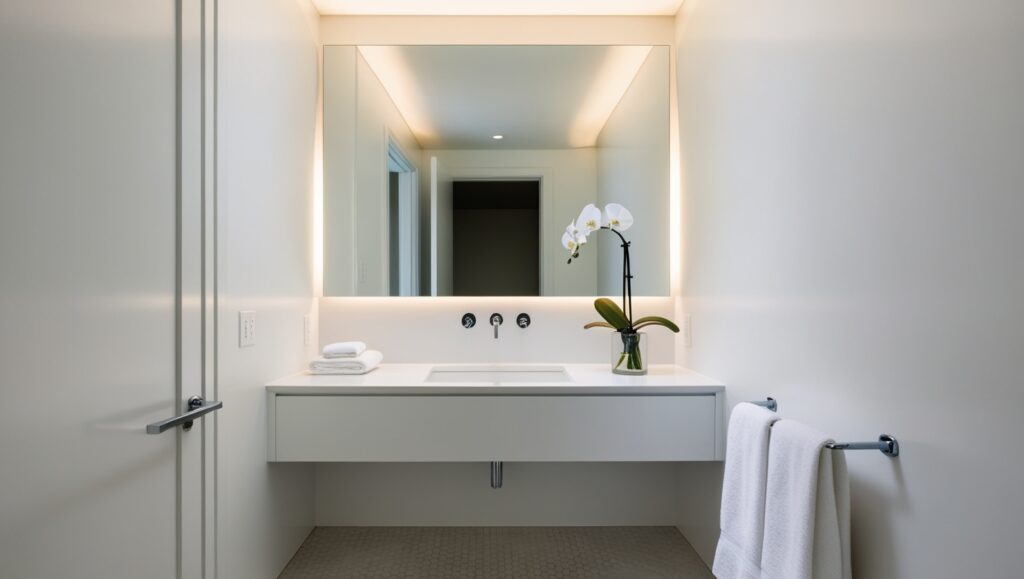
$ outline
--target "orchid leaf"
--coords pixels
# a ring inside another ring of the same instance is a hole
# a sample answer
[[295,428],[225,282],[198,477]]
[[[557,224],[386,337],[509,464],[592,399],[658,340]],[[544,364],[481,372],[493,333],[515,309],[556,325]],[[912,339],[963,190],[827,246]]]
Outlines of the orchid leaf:
[[638,330],[644,327],[655,325],[664,327],[675,333],[680,331],[679,327],[673,322],[664,317],[656,316],[646,316],[635,321],[634,326]]
[[615,302],[608,298],[597,298],[594,303],[595,309],[607,323],[619,332],[630,327],[629,321],[622,309]]
[[602,327],[611,329],[615,329],[610,323],[604,322],[599,321],[597,322],[592,322],[585,325],[583,329],[591,329],[597,327]]

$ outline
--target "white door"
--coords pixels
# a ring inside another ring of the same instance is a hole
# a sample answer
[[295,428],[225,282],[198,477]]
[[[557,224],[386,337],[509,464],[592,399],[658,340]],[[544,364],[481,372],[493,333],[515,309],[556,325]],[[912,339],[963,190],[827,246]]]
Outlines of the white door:
[[215,397],[211,348],[212,275],[210,211],[212,169],[210,139],[212,82],[200,82],[212,52],[213,3],[196,0],[141,2],[135,0],[23,0],[0,3],[0,394],[0,577],[24,579],[78,578],[212,578],[212,475],[213,413],[197,420],[189,433],[175,427],[159,435],[147,435],[146,425],[179,414],[191,394]]
[[413,266],[414,261],[415,215],[413,208],[414,194],[412,186],[415,181],[413,173],[401,173],[399,177],[399,236],[399,248],[400,296],[415,296],[413,282],[415,278]]
[[397,201],[398,201],[396,225],[398,229],[397,234],[397,250],[392,254],[392,259],[397,258],[397,267],[398,277],[397,284],[399,296],[418,296],[418,274],[415,265],[418,248],[415,243],[417,234],[415,193],[416,172],[401,172],[397,174],[398,190]]
[[431,296],[453,296],[453,182],[449,174],[435,156],[431,160]]
[[407,159],[388,131],[385,137],[388,149],[387,169],[388,175],[388,194],[383,196],[388,202],[385,212],[387,216],[389,249],[388,254],[389,267],[385,270],[390,278],[385,286],[387,294],[395,296],[419,296],[419,225],[418,221],[419,209],[417,185],[418,177],[415,167]]

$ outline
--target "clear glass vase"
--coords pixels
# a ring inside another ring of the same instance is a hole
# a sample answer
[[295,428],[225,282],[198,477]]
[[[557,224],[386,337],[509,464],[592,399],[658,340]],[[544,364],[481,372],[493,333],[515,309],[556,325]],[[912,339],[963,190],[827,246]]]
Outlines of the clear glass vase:
[[643,332],[624,333],[615,331],[611,336],[611,358],[612,372],[616,374],[631,375],[646,375],[648,370],[647,355],[647,335]]

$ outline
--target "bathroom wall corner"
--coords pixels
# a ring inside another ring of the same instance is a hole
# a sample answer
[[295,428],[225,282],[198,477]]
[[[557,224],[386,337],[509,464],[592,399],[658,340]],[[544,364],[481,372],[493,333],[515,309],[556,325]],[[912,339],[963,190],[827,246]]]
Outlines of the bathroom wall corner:
[[[317,294],[319,290],[315,236],[316,232],[319,16],[309,0],[274,0],[257,4],[238,0],[220,0],[219,9],[217,192],[217,278],[218,304],[217,389],[225,409],[217,414],[217,576],[223,579],[273,579],[278,575],[313,528],[315,487],[313,465],[266,463],[266,409],[265,382],[299,371],[316,348]],[[237,331],[238,310],[256,311],[257,329],[255,346],[239,348]],[[312,333],[307,340],[306,319],[308,315]]]

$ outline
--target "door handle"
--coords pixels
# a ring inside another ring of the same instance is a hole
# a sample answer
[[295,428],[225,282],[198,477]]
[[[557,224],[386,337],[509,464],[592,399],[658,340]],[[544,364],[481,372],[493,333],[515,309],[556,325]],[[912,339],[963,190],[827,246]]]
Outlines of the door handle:
[[165,420],[147,425],[146,430],[147,434],[159,434],[171,428],[181,425],[186,432],[191,429],[195,419],[224,407],[222,401],[207,401],[203,398],[199,396],[193,396],[189,398],[187,403],[188,409],[185,413]]

